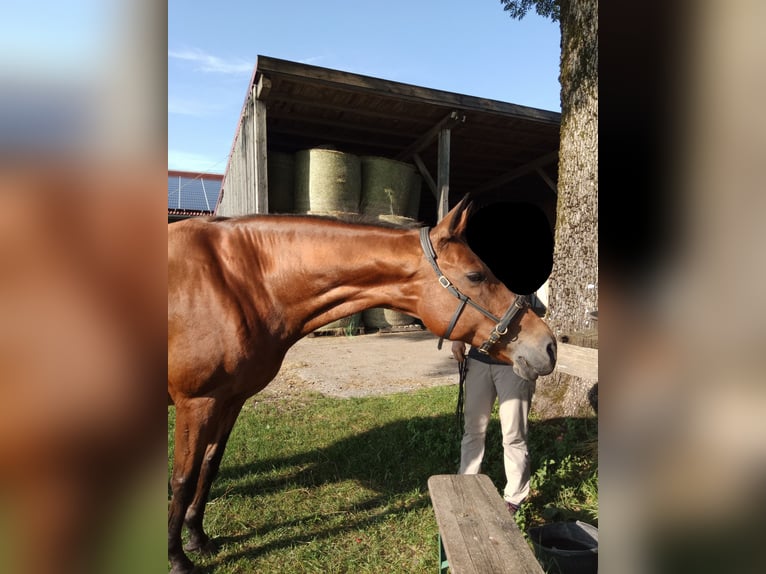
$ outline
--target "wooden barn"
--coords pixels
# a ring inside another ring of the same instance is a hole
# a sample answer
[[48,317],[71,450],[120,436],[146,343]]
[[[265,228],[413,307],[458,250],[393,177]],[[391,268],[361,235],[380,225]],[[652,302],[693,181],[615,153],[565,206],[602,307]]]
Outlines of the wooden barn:
[[215,213],[222,215],[284,212],[295,206],[294,198],[286,197],[300,184],[277,176],[299,169],[289,161],[307,150],[326,149],[363,158],[384,158],[412,165],[423,188],[412,216],[426,224],[433,224],[467,193],[473,191],[482,202],[511,201],[531,202],[543,208],[553,228],[555,213],[560,113],[443,91],[262,56],[258,56],[247,92],[224,177],[223,190]]

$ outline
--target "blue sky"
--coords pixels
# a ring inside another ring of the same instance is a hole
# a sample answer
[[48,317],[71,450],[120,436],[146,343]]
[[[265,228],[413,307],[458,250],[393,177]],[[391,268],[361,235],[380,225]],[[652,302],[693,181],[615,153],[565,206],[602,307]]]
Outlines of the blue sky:
[[503,11],[500,0],[388,0],[384,2],[362,2],[358,0],[213,2],[169,0],[168,9],[168,169],[223,173],[249,82],[258,54],[401,82],[560,112],[558,75],[559,57],[559,25],[530,13],[521,21],[513,20]]

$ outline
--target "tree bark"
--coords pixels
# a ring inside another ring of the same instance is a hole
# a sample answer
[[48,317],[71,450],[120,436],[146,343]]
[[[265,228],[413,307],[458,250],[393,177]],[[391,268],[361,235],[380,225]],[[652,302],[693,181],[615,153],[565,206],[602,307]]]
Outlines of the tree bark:
[[570,335],[588,329],[588,313],[598,308],[598,0],[562,0],[560,5],[561,49],[560,81],[561,87],[561,122],[557,212],[553,269],[549,281],[549,303],[547,321],[557,336]]
[[[549,279],[548,306],[546,319],[557,338],[578,345],[598,346],[588,314],[598,308],[598,0],[560,0],[561,55],[560,76],[562,109],[560,139],[557,212],[553,268]],[[587,416],[597,409],[597,378],[582,378],[556,369],[550,376],[542,377],[538,384],[534,409],[544,418],[567,416]]]

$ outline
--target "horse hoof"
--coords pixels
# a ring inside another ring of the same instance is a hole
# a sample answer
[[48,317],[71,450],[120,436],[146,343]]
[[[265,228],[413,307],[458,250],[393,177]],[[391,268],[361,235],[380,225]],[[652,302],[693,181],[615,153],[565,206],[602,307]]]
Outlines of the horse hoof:
[[207,538],[204,542],[191,542],[191,541],[184,546],[184,550],[188,552],[195,552],[204,555],[211,555],[215,553],[218,548],[215,542]]
[[200,570],[189,560],[188,564],[177,564],[172,567],[169,574],[199,574]]

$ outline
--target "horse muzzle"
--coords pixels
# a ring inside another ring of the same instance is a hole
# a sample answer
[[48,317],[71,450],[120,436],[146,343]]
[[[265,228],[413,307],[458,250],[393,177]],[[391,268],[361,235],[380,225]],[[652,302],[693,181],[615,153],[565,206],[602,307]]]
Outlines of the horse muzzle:
[[516,347],[511,355],[513,362],[513,368],[515,373],[526,380],[535,381],[538,376],[546,375],[551,373],[555,367],[557,354],[557,345],[555,339],[551,333],[548,342],[544,340],[535,345],[522,344]]

